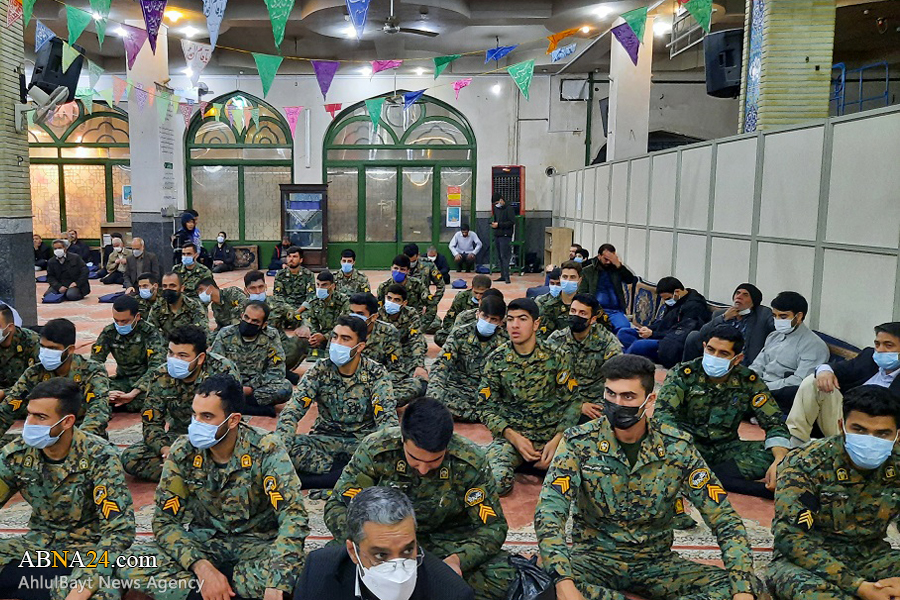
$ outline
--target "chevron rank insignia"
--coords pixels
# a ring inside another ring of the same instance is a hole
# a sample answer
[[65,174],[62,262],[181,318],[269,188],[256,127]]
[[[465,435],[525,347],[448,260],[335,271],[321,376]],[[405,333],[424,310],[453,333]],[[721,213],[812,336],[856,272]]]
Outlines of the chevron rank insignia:
[[305,396],[300,400],[303,404],[304,408],[308,408],[311,404],[312,402],[312,398],[307,396]]
[[373,410],[374,416],[378,416],[380,413],[384,411],[379,399],[378,400],[377,397],[373,401]]
[[558,477],[551,483],[551,487],[559,492],[564,495],[569,491],[571,484],[571,480],[570,476],[561,476],[563,477]]
[[196,468],[201,468],[203,463],[203,459],[202,455],[197,454],[194,458],[193,463],[193,467]]
[[153,417],[153,410],[151,409],[147,409],[141,413],[144,418],[148,422],[152,421]]
[[94,345],[93,348],[94,353],[100,353],[102,350],[102,346],[100,345]]
[[415,335],[419,333],[420,332],[416,329],[411,329],[410,331],[410,335]]
[[170,512],[173,516],[177,516],[177,515],[181,509],[181,505],[180,500],[178,496],[173,496],[164,503],[162,510]]
[[813,514],[811,510],[807,509],[799,514],[797,521],[798,525],[803,527],[809,532],[812,528],[814,523],[814,519]]
[[759,408],[766,404],[768,400],[768,395],[764,393],[761,393],[754,396],[752,402],[752,406],[755,408]]
[[445,352],[447,353],[443,353],[443,357],[448,360],[451,360],[452,358],[452,353],[450,352]]
[[479,505],[478,513],[479,511],[479,518],[486,524],[489,517],[497,517],[495,510],[483,503]]
[[569,391],[572,392],[577,386],[577,380],[573,377],[572,377],[568,379],[567,384],[566,384]]
[[88,392],[85,396],[85,402],[88,403],[97,396],[96,395],[96,394],[92,392]]
[[709,470],[705,468],[702,468],[692,471],[689,477],[689,484],[691,488],[700,490],[709,482],[711,478]]
[[104,500],[101,505],[101,512],[107,520],[111,517],[121,513],[119,506],[114,501],[108,500]]
[[483,503],[485,499],[485,492],[480,488],[471,488],[466,492],[465,497],[465,502],[469,507],[474,506]]
[[351,500],[358,494],[362,491],[362,488],[356,487],[352,487],[345,490],[341,495],[343,500],[347,503]]
[[398,358],[399,357],[395,354],[391,354],[390,357],[390,361],[393,363],[397,362]]
[[485,401],[489,399],[491,395],[491,392],[490,387],[486,386],[479,390],[479,394],[484,397]]
[[154,353],[155,352],[151,349],[149,347],[146,351],[147,355],[147,358],[150,358]]
[[245,454],[241,456],[241,460],[240,460],[242,468],[248,468],[252,466],[252,460],[250,455],[249,454]]
[[101,485],[96,485],[93,491],[93,497],[95,504],[100,505],[107,496],[107,490],[105,486]]
[[18,410],[22,404],[22,400],[20,399],[11,398],[9,402],[9,403],[13,408],[14,410]]
[[722,499],[726,496],[726,491],[720,485],[714,484],[708,484],[707,487],[707,492],[710,498],[716,503],[720,503]]
[[278,508],[278,503],[284,499],[282,495],[277,490],[273,490],[269,495],[270,501],[273,507],[276,511]]
[[273,364],[277,365],[280,362],[282,362],[282,358],[276,354],[277,355],[272,356],[272,358]]

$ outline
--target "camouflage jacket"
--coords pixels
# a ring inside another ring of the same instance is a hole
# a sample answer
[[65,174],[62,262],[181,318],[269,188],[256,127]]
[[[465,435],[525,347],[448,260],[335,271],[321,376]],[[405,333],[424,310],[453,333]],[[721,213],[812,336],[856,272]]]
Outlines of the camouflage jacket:
[[214,318],[216,325],[216,331],[230,325],[237,325],[241,320],[244,304],[248,299],[243,290],[237,287],[232,286],[220,289],[220,303],[209,302],[208,307]]
[[[82,391],[84,403],[75,424],[84,432],[105,437],[107,425],[111,415],[109,400],[109,381],[105,367],[80,355],[72,356],[72,362],[68,373],[65,377],[77,383]],[[27,415],[27,398],[32,389],[39,383],[57,376],[54,372],[47,371],[40,362],[36,362],[33,366],[29,367],[14,385],[9,389],[3,402],[0,406],[0,435],[6,432],[16,419],[24,419]]]
[[436,304],[444,297],[446,283],[442,275],[433,262],[425,260],[420,257],[416,264],[410,267],[409,277],[419,280],[430,293],[430,285],[435,285],[435,291],[429,299],[430,303]]
[[702,357],[692,361],[679,364],[669,372],[658,394],[654,417],[692,435],[696,444],[703,446],[739,439],[738,428],[745,415],[752,410],[761,426],[766,432],[766,448],[777,446],[788,448],[790,435],[784,421],[784,415],[770,394],[765,383],[750,369],[742,365],[735,366],[723,383],[713,383],[702,368]]
[[650,420],[635,465],[631,466],[606,419],[597,419],[566,431],[544,480],[535,517],[535,527],[544,568],[562,578],[573,578],[569,547],[566,541],[566,523],[571,511],[573,520],[571,553],[602,550],[612,560],[627,562],[636,559],[656,560],[669,554],[674,539],[672,521],[677,513],[684,513],[682,495],[698,509],[718,541],[725,567],[730,576],[732,593],[751,593],[754,576],[751,549],[743,523],[726,498],[726,492],[692,444],[688,435],[666,424]]
[[277,331],[268,326],[252,341],[244,340],[239,331],[239,325],[224,327],[218,334],[209,351],[231,360],[241,374],[242,385],[257,389],[273,385],[281,385],[285,380],[285,354]]
[[399,424],[391,381],[383,366],[362,356],[355,374],[348,377],[343,376],[331,360],[325,359],[319,361],[305,373],[278,419],[276,431],[287,439],[295,434],[297,424],[304,416],[314,401],[317,405],[318,414],[311,433],[330,436],[360,439],[377,429]]
[[200,281],[208,277],[213,277],[212,271],[204,265],[196,261],[190,270],[182,264],[177,264],[172,271],[181,275],[184,294],[196,300],[198,295],[197,289]]
[[91,349],[90,359],[104,365],[107,357],[111,353],[116,363],[116,378],[134,378],[139,377],[165,363],[167,352],[167,344],[162,337],[158,329],[145,320],[141,319],[129,335],[119,335],[113,323],[104,327]]
[[400,312],[394,315],[388,315],[382,307],[378,313],[380,319],[392,325],[398,330],[400,338],[400,351],[399,358],[391,372],[402,378],[411,377],[417,367],[424,367],[427,353],[427,342],[420,326],[420,318],[417,310],[406,306],[401,308]]
[[334,292],[331,297],[323,300],[315,297],[304,302],[302,306],[305,310],[302,314],[303,321],[310,329],[311,334],[320,333],[329,339],[338,317],[349,313],[349,301],[346,295]]
[[622,353],[622,345],[615,336],[600,324],[595,323],[591,327],[587,338],[582,341],[576,340],[569,327],[554,331],[549,337],[547,341],[548,346],[557,352],[569,354],[573,362],[574,376],[577,383],[578,397],[585,402],[599,403],[603,400],[605,380],[601,374],[601,369],[604,363],[612,357]]
[[455,329],[451,332],[430,372],[428,394],[440,399],[449,387],[471,387],[473,405],[476,400],[478,385],[482,377],[484,364],[490,353],[509,340],[506,330],[498,327],[494,335],[485,339],[478,334],[475,323]]
[[141,315],[143,320],[149,320],[153,308],[159,303],[164,303],[161,296],[158,292],[156,298],[144,299],[138,295],[134,296],[138,302],[139,308],[139,312]]
[[193,325],[198,326],[205,331],[209,331],[209,321],[206,307],[195,298],[188,297],[186,294],[182,294],[182,309],[176,313],[168,303],[163,300],[154,305],[149,318],[149,322],[160,330],[163,338],[167,340],[173,331],[179,327],[187,325]]
[[348,502],[362,489],[372,486],[389,486],[403,491],[414,505],[417,523],[417,533],[426,549],[428,536],[435,534],[443,540],[454,538],[452,553],[458,554],[462,571],[469,572],[498,553],[506,538],[508,528],[499,500],[496,484],[484,451],[473,442],[457,434],[452,436],[445,455],[439,467],[423,476],[407,464],[399,427],[393,427],[372,434],[364,439],[345,468],[325,507],[324,521],[336,539],[347,539],[346,515]]
[[[468,324],[477,322],[478,318],[478,306],[461,311],[456,317],[451,328],[451,331]],[[501,327],[505,329],[505,325]]]
[[[569,315],[571,304],[565,304],[561,295],[554,297],[549,293],[538,296],[535,300],[540,310],[541,320],[538,335],[544,339],[546,339],[555,331],[569,327]],[[606,313],[600,308],[600,313],[597,318],[597,323],[612,332],[612,326]]]
[[542,341],[538,340],[531,354],[523,356],[516,352],[511,341],[500,346],[487,357],[478,391],[478,410],[495,438],[502,438],[504,430],[509,427],[529,439],[533,444],[542,446],[560,432],[577,423],[580,413],[580,404],[575,401],[573,394],[577,384],[573,376],[571,358],[553,351]]
[[380,319],[375,321],[373,330],[368,334],[363,355],[380,364],[391,371],[395,368],[402,354],[402,349],[399,330],[393,325]]
[[32,366],[38,362],[40,343],[40,335],[34,331],[25,328],[15,327],[14,332],[10,335],[11,339],[9,347],[0,347],[0,390],[5,390],[14,385],[28,367]]
[[[432,297],[425,285],[418,279],[408,276],[403,284],[407,291],[407,305],[415,310],[417,315],[421,315],[424,308],[428,306],[431,302]],[[391,276],[385,281],[378,286],[377,295],[378,300],[383,306],[387,288],[395,283]]]
[[307,514],[303,503],[300,481],[284,448],[274,434],[263,435],[250,426],[241,423],[231,460],[221,468],[215,464],[210,450],[196,450],[184,436],[177,439],[164,463],[162,475],[156,491],[153,530],[157,543],[164,552],[173,558],[186,570],[198,560],[208,559],[207,549],[197,538],[220,536],[251,535],[257,538],[271,539],[269,560],[260,561],[268,567],[265,586],[291,593],[304,561],[304,542],[309,532]]
[[[885,540],[889,524],[897,521],[900,510],[900,449],[895,445],[892,454],[884,464],[872,471],[861,472],[854,467],[845,451],[843,435],[813,441],[804,448],[791,452],[780,465],[775,496],[775,515],[772,528],[774,539],[774,559],[783,558],[800,567],[812,572],[843,591],[849,597],[855,597],[859,585],[867,579],[841,559],[849,548],[856,554],[889,552],[890,546]],[[896,576],[896,572],[883,575]]]
[[294,274],[286,267],[278,271],[275,277],[274,286],[274,297],[284,302],[294,310],[298,309],[308,299],[315,297],[315,276],[311,271],[301,265],[298,273]]
[[471,289],[466,289],[456,294],[449,308],[446,312],[442,321],[441,328],[441,332],[445,336],[451,331],[454,326],[454,322],[457,316],[462,312],[471,308],[477,308],[478,304]]
[[360,271],[354,268],[349,275],[345,275],[340,269],[333,271],[334,278],[337,292],[350,296],[356,293],[370,293],[371,289],[368,277]]

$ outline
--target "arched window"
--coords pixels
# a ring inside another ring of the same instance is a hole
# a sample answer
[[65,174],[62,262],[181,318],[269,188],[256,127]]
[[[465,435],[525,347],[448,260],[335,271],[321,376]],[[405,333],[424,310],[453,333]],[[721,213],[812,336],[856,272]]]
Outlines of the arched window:
[[236,91],[212,100],[204,115],[194,114],[186,134],[187,204],[201,214],[201,226],[205,238],[212,239],[218,231],[225,231],[232,242],[260,243],[281,240],[280,184],[292,182],[292,153],[293,141],[288,123],[278,110],[264,101],[244,92]]
[[474,214],[474,187],[476,163],[476,142],[473,130],[464,115],[450,105],[424,94],[411,108],[404,110],[401,90],[397,95],[386,95],[378,128],[373,127],[364,102],[349,107],[339,114],[326,132],[324,143],[324,176],[329,185],[329,260],[335,264],[342,248],[350,247],[357,251],[365,267],[386,267],[406,242],[415,242],[424,247],[433,244],[441,250],[440,242],[448,242],[462,222],[471,222]]
[[127,113],[98,101],[92,104],[92,112],[87,112],[81,99],[60,106],[53,117],[43,124],[31,124],[28,130],[34,232],[51,239],[68,229],[76,229],[82,239],[100,239],[101,225],[107,223],[130,228],[131,216],[129,133]]

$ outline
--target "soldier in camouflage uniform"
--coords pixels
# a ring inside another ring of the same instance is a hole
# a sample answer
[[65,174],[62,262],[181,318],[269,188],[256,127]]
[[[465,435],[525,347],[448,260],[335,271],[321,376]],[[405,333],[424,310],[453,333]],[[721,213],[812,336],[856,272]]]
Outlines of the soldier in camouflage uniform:
[[166,352],[166,345],[157,328],[146,321],[140,315],[138,302],[134,297],[125,295],[116,299],[112,305],[114,323],[106,325],[91,348],[90,359],[104,366],[108,355],[111,353],[116,363],[116,376],[109,378],[110,400],[114,406],[120,406],[128,412],[141,412],[142,402],[118,402],[119,397],[133,389],[137,381],[148,372],[157,368],[164,363]]
[[[246,273],[244,277],[245,291],[248,297],[241,309],[241,314],[246,303],[253,300],[265,302],[270,307],[269,325],[278,332],[285,354],[285,365],[288,379],[295,384],[300,378],[293,372],[307,356],[309,352],[308,329],[302,325],[302,315],[284,301],[267,294],[267,287],[264,272],[256,270]],[[298,330],[298,335],[288,336],[286,332]]]
[[386,486],[401,490],[409,497],[415,509],[418,542],[424,549],[451,565],[474,588],[479,599],[504,600],[514,572],[508,561],[508,555],[501,548],[506,538],[508,527],[500,504],[495,482],[484,451],[472,441],[453,433],[452,417],[438,401],[431,398],[418,398],[404,412],[401,428],[392,427],[372,434],[363,440],[339,479],[325,507],[325,523],[336,539],[347,539],[347,508],[350,500],[363,489],[373,486]]
[[[101,365],[75,353],[76,330],[74,324],[66,319],[52,319],[42,329],[40,340],[39,361],[27,369],[13,386],[8,390],[0,407],[0,434],[5,434],[16,419],[24,419],[26,415],[26,399],[37,384],[55,377],[65,377],[75,382],[81,390],[83,403],[76,419],[76,425],[84,432],[106,437],[106,429],[111,413],[109,401],[109,382],[105,368]],[[4,436],[3,444],[13,440],[13,436]]]
[[302,314],[303,322],[310,332],[309,342],[310,346],[318,350],[325,350],[332,331],[338,317],[349,312],[348,296],[335,291],[334,275],[329,270],[323,270],[317,275],[315,297],[304,302],[298,313]]
[[[362,356],[366,340],[366,328],[359,319],[345,316],[339,318],[330,341],[330,359],[319,361],[305,373],[289,402],[279,416],[276,431],[281,437],[298,472],[302,474],[324,474],[349,459],[361,439],[377,429],[398,424],[396,405],[390,380],[383,366]],[[314,401],[319,413],[309,435],[299,433],[298,425]]]
[[[556,597],[560,600],[620,600],[625,592],[637,593],[648,600],[691,598],[707,600],[753,600],[760,587],[754,575],[751,549],[743,523],[727,500],[725,491],[691,443],[689,435],[665,423],[647,419],[646,413],[653,400],[655,366],[648,359],[634,355],[619,355],[602,367],[606,382],[605,419],[597,419],[567,430],[544,480],[535,517],[535,526],[543,567],[556,578]],[[688,561],[672,551],[674,516],[683,510],[678,495],[683,494],[697,507],[719,543],[725,569]],[[566,524],[571,512],[573,520],[571,549],[567,543]]]
[[491,288],[492,284],[490,277],[482,274],[478,274],[473,277],[471,289],[464,290],[455,296],[450,307],[446,312],[443,319],[440,330],[435,333],[434,340],[437,345],[442,346],[447,339],[454,326],[454,322],[457,316],[464,311],[473,308],[477,308],[480,301],[485,291]]
[[137,297],[139,304],[139,311],[143,319],[148,320],[154,307],[157,303],[162,302],[159,292],[159,287],[160,281],[154,273],[146,272],[138,275],[137,288]]
[[[763,381],[743,363],[743,336],[739,330],[729,325],[720,325],[710,330],[704,345],[704,357],[678,365],[670,371],[660,391],[654,417],[692,435],[695,447],[709,464],[727,490],[772,499],[774,495],[776,468],[790,448],[790,438],[783,414]],[[738,429],[743,417],[751,410],[766,433],[765,442],[740,440]],[[756,481],[765,477],[766,483]]]
[[363,273],[355,268],[356,256],[355,252],[351,249],[346,249],[342,251],[340,260],[341,268],[333,272],[337,292],[339,292],[349,297],[358,293],[370,293],[371,289],[368,277]]
[[28,367],[33,366],[38,360],[40,346],[39,342],[40,336],[33,330],[17,327],[14,322],[14,315],[9,306],[0,303],[0,403],[4,399],[7,389],[14,385]]
[[[560,293],[555,296],[551,293],[539,296],[537,300],[541,316],[541,328],[538,335],[543,339],[547,339],[554,331],[566,328],[569,324],[568,319],[571,309],[571,305],[581,280],[581,264],[574,261],[566,261],[560,267]],[[600,307],[596,321],[612,332],[612,328],[608,316]]]
[[500,346],[487,357],[478,391],[477,412],[494,437],[488,449],[488,456],[498,482],[501,496],[510,494],[514,483],[514,470],[525,462],[532,462],[537,469],[547,469],[564,430],[578,422],[580,404],[574,401],[573,392],[577,384],[574,378],[571,358],[553,351],[535,335],[540,325],[537,306],[532,299],[521,298],[511,301],[507,311],[507,330],[511,341]]
[[843,397],[843,419],[839,423],[845,434],[817,440],[791,453],[779,467],[772,531],[774,535],[774,556],[767,573],[775,596],[782,600],[821,600],[884,599],[900,597],[900,550],[893,549],[886,539],[888,526],[900,516],[900,452],[896,443],[900,421],[900,404],[887,388],[865,384],[849,391]]
[[240,373],[229,359],[213,353],[208,353],[206,332],[195,326],[186,326],[176,330],[169,338],[167,364],[145,375],[130,395],[146,394],[142,414],[142,440],[122,451],[122,460],[126,472],[140,479],[148,481],[158,481],[162,472],[163,458],[178,437],[187,433],[191,415],[191,404],[196,386],[214,374],[225,373],[240,381]]
[[293,310],[298,310],[304,302],[315,295],[314,274],[303,266],[303,250],[296,246],[291,246],[287,251],[287,260],[286,267],[279,270],[275,277],[274,286],[274,297],[286,303]]
[[198,300],[187,296],[184,292],[181,277],[176,271],[164,275],[162,279],[162,290],[160,294],[162,299],[155,304],[149,316],[150,323],[158,328],[164,339],[168,339],[174,330],[180,327],[190,325],[201,327],[205,331],[209,331],[209,324],[207,310]]
[[364,356],[386,367],[389,371],[397,365],[401,355],[401,344],[399,330],[393,325],[379,318],[379,307],[377,299],[370,293],[357,293],[349,298],[349,316],[358,318],[366,324],[367,334]]
[[547,340],[548,346],[558,352],[570,355],[573,361],[575,379],[578,385],[578,400],[582,402],[581,409],[584,420],[602,417],[602,402],[604,390],[604,380],[601,373],[602,365],[612,357],[622,353],[622,347],[616,336],[597,321],[603,310],[596,298],[588,294],[576,294],[571,303],[568,327],[554,331]]
[[[410,260],[409,277],[420,281],[429,293],[425,311],[422,321],[422,330],[433,333],[442,325],[437,317],[437,310],[439,302],[444,296],[446,283],[442,274],[432,262],[421,258],[417,244],[411,243],[404,246],[404,253]],[[435,291],[431,293],[431,285],[435,285]]]
[[184,294],[192,299],[197,300],[198,296],[198,288],[201,281],[207,278],[213,277],[212,271],[198,261],[198,252],[196,247],[191,243],[187,243],[182,248],[181,264],[177,265],[173,268],[174,272],[178,273],[181,279]]
[[240,325],[227,326],[218,333],[210,351],[215,354],[228,358],[235,364],[242,375],[241,379],[247,403],[252,406],[270,406],[286,402],[291,397],[292,387],[285,377],[284,351],[277,332],[268,326],[269,308],[265,302],[251,300],[245,307]]
[[[112,577],[115,560],[128,550],[135,538],[135,523],[132,500],[115,447],[104,440],[74,427],[75,415],[81,411],[81,390],[72,380],[54,378],[36,385],[30,394],[27,407],[29,415],[26,426],[50,426],[50,445],[29,445],[25,438],[19,437],[0,451],[0,508],[14,495],[19,492],[32,509],[28,533],[0,540],[0,569],[14,567],[17,585],[20,577],[48,576],[47,569],[19,566],[28,552],[35,561],[37,551],[80,552],[86,566],[92,559],[88,552],[95,552],[94,569],[75,566],[67,576],[84,584],[91,598],[106,600],[119,599],[121,591],[101,588],[100,577]],[[0,587],[0,598],[20,598],[22,591],[17,586]],[[48,595],[54,600],[66,599],[69,588],[56,587]],[[29,597],[43,592],[32,586]],[[62,574],[54,571],[49,577]],[[41,441],[28,438],[32,443]]]
[[398,284],[387,287],[384,305],[378,313],[383,320],[397,328],[400,338],[400,352],[398,360],[389,368],[393,381],[394,393],[398,406],[403,406],[413,399],[422,395],[427,387],[427,372],[424,366],[427,353],[427,343],[419,325],[418,312],[408,306],[406,293],[408,289]]
[[230,325],[236,325],[240,324],[244,304],[248,298],[246,293],[240,287],[230,286],[220,290],[213,277],[202,279],[198,287],[198,298],[203,306],[208,307],[212,314],[215,322],[215,331],[217,332]]
[[417,325],[421,330],[424,321],[423,314],[430,301],[430,295],[426,286],[419,280],[409,276],[409,258],[402,253],[393,259],[391,277],[379,285],[376,295],[380,303],[384,303],[387,290],[392,284],[399,284],[407,290],[407,305],[414,309],[419,321]]
[[458,420],[472,422],[480,422],[480,417],[477,411],[478,383],[482,378],[484,364],[489,354],[499,346],[509,341],[507,331],[501,327],[506,315],[506,304],[499,298],[488,296],[481,300],[479,309],[480,313],[477,323],[467,325],[452,331],[433,367],[431,372],[426,395],[441,400]]
[[[145,584],[151,578],[177,581],[201,586],[204,597],[280,598],[291,594],[304,562],[304,542],[309,532],[307,515],[303,502],[300,482],[276,434],[262,434],[241,421],[242,396],[239,383],[228,375],[214,375],[200,385],[193,400],[193,422],[188,436],[179,438],[172,447],[156,490],[153,523],[155,543],[150,551],[159,558],[155,568],[126,569],[122,575]],[[164,593],[154,592],[156,600],[182,600],[201,595],[182,584]],[[222,572],[233,570],[233,574],[227,580]]]

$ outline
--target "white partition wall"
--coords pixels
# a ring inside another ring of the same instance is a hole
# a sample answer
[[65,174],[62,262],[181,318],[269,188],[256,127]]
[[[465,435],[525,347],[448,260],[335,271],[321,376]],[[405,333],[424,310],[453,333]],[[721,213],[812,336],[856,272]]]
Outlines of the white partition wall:
[[810,326],[860,346],[871,344],[873,324],[900,319],[900,108],[892,107],[790,128],[712,141],[558,175],[555,183],[554,222],[575,229],[575,240],[594,252],[604,242],[614,243],[627,265],[650,282],[671,274],[715,301],[728,301],[736,284],[750,280],[762,289],[766,303],[781,290],[796,290],[810,300]]

